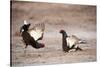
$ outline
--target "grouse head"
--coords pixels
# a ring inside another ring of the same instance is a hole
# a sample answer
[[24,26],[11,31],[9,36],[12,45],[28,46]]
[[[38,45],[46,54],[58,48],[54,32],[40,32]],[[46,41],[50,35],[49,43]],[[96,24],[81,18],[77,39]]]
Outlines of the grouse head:
[[24,21],[24,25],[21,27],[20,32],[20,33],[24,31],[28,31],[30,24],[31,23],[27,23],[25,19]]
[[64,35],[64,37],[68,37],[68,36],[65,30],[60,30],[60,33]]

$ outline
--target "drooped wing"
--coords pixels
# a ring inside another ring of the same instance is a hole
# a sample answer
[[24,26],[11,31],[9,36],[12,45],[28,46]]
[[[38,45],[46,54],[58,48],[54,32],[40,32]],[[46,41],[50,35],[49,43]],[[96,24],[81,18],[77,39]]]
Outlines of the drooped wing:
[[44,33],[45,28],[45,24],[43,23],[38,23],[40,24],[35,24],[33,28],[28,31],[29,33],[36,41],[41,40],[42,40]]
[[70,36],[66,38],[67,42],[67,44],[70,48],[71,47],[76,44],[78,44],[80,40],[77,36],[73,35],[71,36]]
[[67,46],[69,46],[71,48],[75,42],[75,40],[70,36],[66,38],[67,42]]

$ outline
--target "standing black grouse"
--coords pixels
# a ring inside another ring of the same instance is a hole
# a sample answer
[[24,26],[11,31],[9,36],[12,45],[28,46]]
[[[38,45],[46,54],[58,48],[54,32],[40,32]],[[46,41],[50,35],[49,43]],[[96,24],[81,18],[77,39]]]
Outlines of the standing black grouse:
[[26,22],[26,20],[24,20],[24,25],[21,27],[20,32],[23,39],[24,44],[25,42],[25,47],[26,49],[28,45],[31,45],[32,47],[37,49],[45,47],[46,46],[42,43],[39,43],[38,40],[42,40],[44,32],[45,26],[42,22],[42,24],[37,24],[31,29],[29,29],[29,28],[31,24]]

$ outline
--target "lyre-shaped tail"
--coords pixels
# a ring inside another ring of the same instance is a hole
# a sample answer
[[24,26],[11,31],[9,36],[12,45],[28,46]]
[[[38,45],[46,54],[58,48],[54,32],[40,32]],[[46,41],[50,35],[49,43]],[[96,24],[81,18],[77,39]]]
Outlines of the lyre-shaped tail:
[[45,29],[45,24],[43,23],[37,23],[39,24],[35,24],[33,28],[35,29],[33,30],[41,30],[43,32]]

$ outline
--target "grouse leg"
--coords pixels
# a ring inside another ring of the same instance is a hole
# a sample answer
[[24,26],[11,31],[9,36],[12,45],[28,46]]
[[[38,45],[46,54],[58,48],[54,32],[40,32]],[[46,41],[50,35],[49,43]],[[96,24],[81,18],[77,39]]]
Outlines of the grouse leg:
[[24,50],[25,57],[26,55],[26,49],[28,45],[27,43]]

